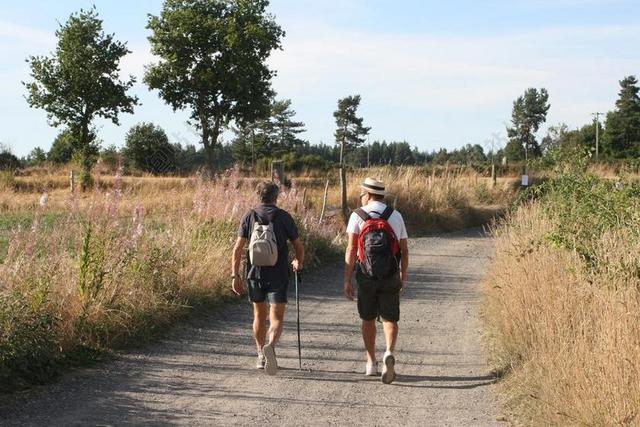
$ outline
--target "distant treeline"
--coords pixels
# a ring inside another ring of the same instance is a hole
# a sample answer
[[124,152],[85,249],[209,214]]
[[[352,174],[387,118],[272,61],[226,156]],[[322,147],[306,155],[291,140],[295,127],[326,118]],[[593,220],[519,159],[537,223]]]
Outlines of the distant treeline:
[[[207,165],[207,158],[204,149],[191,145],[171,144],[162,130],[156,125],[142,124],[133,128],[128,135],[128,143],[122,148],[111,146],[102,149],[95,143],[92,148],[92,154],[103,166],[114,170],[120,165],[124,166],[128,172],[145,172],[159,174],[176,174],[180,175],[192,173]],[[481,145],[469,145],[454,150],[422,151],[405,141],[399,142],[376,141],[356,148],[345,156],[345,162],[352,167],[445,164],[476,165],[491,162],[491,153],[486,153]],[[218,171],[238,166],[246,170],[253,169],[261,171],[269,170],[271,160],[282,160],[287,170],[300,172],[308,170],[328,170],[339,165],[340,146],[333,144],[311,144],[302,140],[289,151],[272,158],[263,154],[245,157],[238,155],[237,144],[230,142],[221,144],[214,152]],[[5,148],[0,151],[0,168],[17,168],[43,165],[44,163],[64,164],[74,160],[74,148],[69,133],[64,132],[56,138],[49,152],[37,147],[26,157],[18,158]],[[151,144],[134,145],[131,136],[139,132],[148,133],[151,129],[160,136]]]

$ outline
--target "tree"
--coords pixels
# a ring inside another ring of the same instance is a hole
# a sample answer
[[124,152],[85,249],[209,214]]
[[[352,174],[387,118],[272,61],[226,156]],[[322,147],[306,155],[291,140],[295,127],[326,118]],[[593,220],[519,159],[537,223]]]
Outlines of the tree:
[[621,87],[615,110],[607,114],[604,138],[605,147],[609,154],[616,158],[635,157],[640,156],[640,102],[638,80],[633,76],[628,76],[619,82]]
[[346,224],[348,218],[346,173],[344,165],[344,158],[346,150],[357,147],[365,142],[365,138],[371,128],[363,126],[363,118],[357,116],[357,112],[361,99],[360,95],[354,95],[338,100],[338,109],[333,113],[336,123],[336,130],[334,134],[336,143],[340,146],[340,168],[341,190],[341,205],[343,218]]
[[303,141],[296,136],[304,130],[304,123],[292,120],[296,113],[290,108],[291,100],[274,100],[270,105],[268,117],[233,128],[235,136],[232,142],[232,151],[235,160],[245,165],[249,163],[254,164],[256,159],[265,158],[281,158],[287,154],[296,152],[296,148],[303,146]]
[[28,91],[27,101],[31,107],[44,109],[51,124],[56,127],[66,124],[78,137],[78,149],[82,172],[81,185],[84,190],[91,184],[90,172],[92,165],[90,129],[94,117],[100,117],[110,120],[115,124],[119,124],[118,117],[120,113],[132,113],[138,98],[127,95],[127,91],[133,86],[135,80],[132,76],[128,81],[121,81],[119,75],[119,65],[121,58],[130,52],[125,44],[114,39],[114,34],[107,35],[103,32],[102,23],[94,7],[88,11],[81,10],[71,15],[66,23],[55,32],[58,40],[55,52],[50,57],[40,56],[30,56],[27,61],[30,65],[33,82],[23,83]]
[[113,144],[101,150],[100,151],[99,156],[102,166],[106,168],[112,172],[116,172],[118,168],[122,165],[122,159],[121,150]]
[[47,160],[47,155],[43,149],[39,147],[35,147],[29,154],[25,160],[28,166],[34,166],[39,165],[43,163]]
[[271,134],[272,146],[272,151],[276,157],[289,153],[294,151],[296,146],[298,146],[303,142],[296,136],[305,131],[303,122],[294,121],[295,111],[291,109],[291,100],[287,99],[283,100],[277,100],[272,103],[270,111],[270,116],[272,135]]
[[538,130],[541,124],[545,122],[547,113],[550,107],[547,90],[543,88],[539,90],[532,88],[528,88],[524,94],[516,99],[513,104],[512,117],[512,127],[507,128],[507,132],[509,140],[505,148],[505,153],[510,160],[528,160],[530,154],[537,156],[541,155],[540,147],[536,139],[535,134]]
[[125,143],[124,154],[130,166],[136,169],[156,174],[161,174],[171,172],[176,169],[176,155],[174,151],[174,146],[171,145],[165,132],[162,128],[151,123],[141,123],[132,127],[127,133],[125,137]]
[[[80,146],[80,142],[78,140],[78,135],[74,133],[72,129],[64,129],[53,141],[53,143],[47,154],[47,160],[54,163],[67,163],[71,161],[74,151]],[[92,129],[89,133],[89,154],[92,156],[98,156],[98,144],[96,142],[96,134]]]
[[152,89],[157,89],[161,98],[175,110],[191,109],[191,122],[200,132],[209,167],[214,168],[214,153],[221,131],[233,120],[241,126],[267,116],[272,95],[271,79],[275,73],[268,68],[265,62],[273,50],[280,48],[280,40],[284,33],[271,15],[266,13],[269,0],[165,0],[160,16],[150,16],[147,27],[153,32],[149,38],[153,53],[161,60],[147,68],[144,81]]
[[21,165],[20,161],[12,152],[8,147],[0,143],[0,170],[13,170],[18,169]]

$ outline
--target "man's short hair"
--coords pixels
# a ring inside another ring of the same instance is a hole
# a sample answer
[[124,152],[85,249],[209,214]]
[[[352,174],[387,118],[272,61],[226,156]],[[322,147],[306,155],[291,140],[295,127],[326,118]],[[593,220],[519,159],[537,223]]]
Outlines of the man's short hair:
[[268,181],[264,181],[257,185],[256,191],[261,202],[261,203],[268,204],[274,203],[277,199],[279,192],[279,187],[275,183]]
[[370,198],[375,201],[382,201],[386,198],[384,197],[386,196],[377,194],[372,193],[368,193]]

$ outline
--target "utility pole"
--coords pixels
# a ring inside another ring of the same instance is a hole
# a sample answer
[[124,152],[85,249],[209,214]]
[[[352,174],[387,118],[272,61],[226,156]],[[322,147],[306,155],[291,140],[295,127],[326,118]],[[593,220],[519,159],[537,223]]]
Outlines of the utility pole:
[[370,149],[369,136],[367,136],[367,169],[371,168],[370,167]]
[[599,116],[603,114],[604,113],[596,112],[591,115],[595,117],[596,135],[595,152],[596,158],[596,162],[598,162],[599,158]]

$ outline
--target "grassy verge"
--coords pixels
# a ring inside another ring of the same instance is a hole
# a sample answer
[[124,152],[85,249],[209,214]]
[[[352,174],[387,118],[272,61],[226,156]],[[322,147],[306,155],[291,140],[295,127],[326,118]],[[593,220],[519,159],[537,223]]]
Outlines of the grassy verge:
[[[85,363],[108,351],[144,341],[191,311],[196,306],[214,304],[229,296],[229,260],[239,218],[254,202],[253,190],[232,177],[226,180],[199,181],[188,191],[192,206],[183,209],[184,194],[179,209],[172,209],[172,194],[159,192],[144,196],[123,193],[117,186],[107,191],[97,190],[82,200],[68,199],[65,210],[50,211],[45,199],[31,213],[3,215],[2,225],[12,228],[0,268],[0,390],[8,391],[26,385],[48,381],[68,364]],[[331,220],[319,223],[317,214],[303,207],[299,195],[295,190],[282,192],[280,205],[294,214],[306,245],[309,266],[319,265],[342,248],[332,243],[339,229]],[[164,211],[147,212],[144,203],[152,200],[150,205],[167,207]]]
[[568,174],[547,182],[528,194],[530,201],[520,206],[496,232],[497,253],[484,284],[483,314],[487,327],[489,344],[496,368],[507,373],[500,390],[507,406],[523,425],[640,425],[640,419],[640,215],[640,184],[620,179],[608,180],[585,174]]

